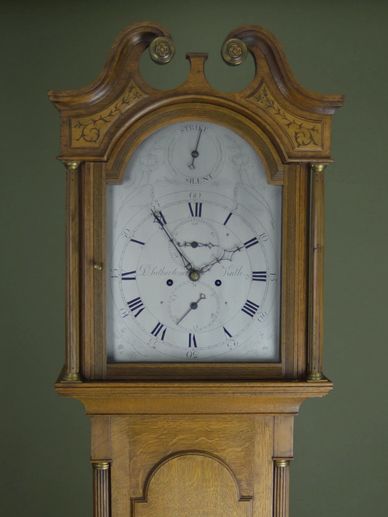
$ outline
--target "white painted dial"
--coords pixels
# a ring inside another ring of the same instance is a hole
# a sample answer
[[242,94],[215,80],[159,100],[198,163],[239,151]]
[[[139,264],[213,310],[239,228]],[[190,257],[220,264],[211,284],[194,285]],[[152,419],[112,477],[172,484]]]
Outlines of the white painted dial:
[[107,339],[109,360],[114,362],[149,361],[165,362],[178,361],[276,361],[279,357],[279,275],[281,220],[281,188],[268,183],[261,160],[244,140],[227,128],[206,122],[190,121],[169,126],[155,133],[139,146],[128,164],[122,184],[108,187],[107,255],[109,262],[107,281]]

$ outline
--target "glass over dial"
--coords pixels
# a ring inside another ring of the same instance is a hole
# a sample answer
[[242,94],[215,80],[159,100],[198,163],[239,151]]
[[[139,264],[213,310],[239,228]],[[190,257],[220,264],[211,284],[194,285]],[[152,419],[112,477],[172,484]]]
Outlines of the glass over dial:
[[140,145],[128,163],[122,184],[108,186],[107,254],[109,265],[107,279],[107,341],[109,360],[113,362],[167,362],[252,361],[271,362],[279,359],[279,276],[281,221],[281,187],[268,184],[262,161],[250,145],[230,129],[212,123],[194,120],[171,125],[156,132]]

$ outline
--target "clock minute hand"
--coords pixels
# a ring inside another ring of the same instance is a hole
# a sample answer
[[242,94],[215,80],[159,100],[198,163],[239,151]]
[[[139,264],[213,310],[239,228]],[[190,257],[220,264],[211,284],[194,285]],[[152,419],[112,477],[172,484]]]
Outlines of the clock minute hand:
[[157,212],[153,210],[151,210],[152,215],[153,215],[160,226],[182,259],[184,266],[187,270],[192,270],[194,269],[191,263],[178,247],[173,238],[159,217]]

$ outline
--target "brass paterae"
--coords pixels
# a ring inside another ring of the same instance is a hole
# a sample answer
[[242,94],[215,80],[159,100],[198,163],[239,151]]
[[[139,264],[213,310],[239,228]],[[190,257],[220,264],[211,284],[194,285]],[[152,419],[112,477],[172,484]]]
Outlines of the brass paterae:
[[244,62],[248,54],[248,50],[246,44],[241,40],[237,38],[232,38],[225,41],[225,42],[222,48],[222,56],[225,62],[230,65],[235,65],[233,66],[239,65]]
[[169,63],[172,59],[175,53],[175,47],[173,41],[169,37],[159,36],[152,40],[149,49],[150,55],[153,61],[159,64],[165,64]]

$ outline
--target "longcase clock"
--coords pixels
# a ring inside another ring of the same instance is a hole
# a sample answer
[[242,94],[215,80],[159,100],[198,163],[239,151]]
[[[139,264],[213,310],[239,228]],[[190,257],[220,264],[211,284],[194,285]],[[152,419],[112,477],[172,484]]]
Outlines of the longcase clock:
[[205,74],[206,53],[189,53],[190,72],[185,82],[173,90],[157,90],[146,83],[139,72],[139,59],[148,47],[152,59],[165,66],[175,54],[170,34],[158,25],[146,22],[129,26],[117,38],[102,74],[88,88],[48,93],[61,115],[61,159],[67,167],[67,307],[66,362],[55,388],[59,394],[81,400],[91,421],[91,459],[94,471],[94,517],[176,517],[196,515],[248,517],[288,517],[289,463],[293,456],[293,421],[303,400],[326,395],[333,387],[322,371],[323,286],[324,168],[329,163],[332,114],[343,104],[342,96],[312,94],[297,83],[275,38],[259,26],[243,26],[229,33],[221,49],[226,64],[239,65],[249,51],[257,68],[252,82],[240,92],[228,93],[213,89]]

